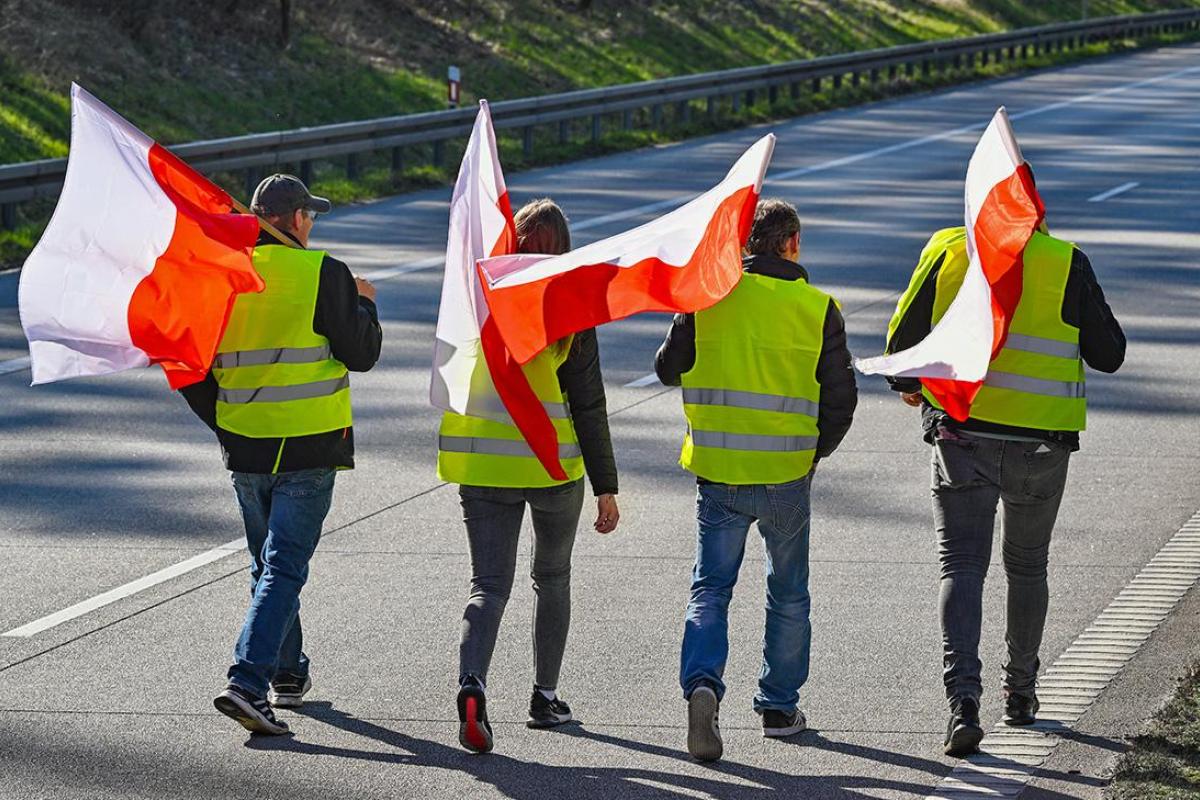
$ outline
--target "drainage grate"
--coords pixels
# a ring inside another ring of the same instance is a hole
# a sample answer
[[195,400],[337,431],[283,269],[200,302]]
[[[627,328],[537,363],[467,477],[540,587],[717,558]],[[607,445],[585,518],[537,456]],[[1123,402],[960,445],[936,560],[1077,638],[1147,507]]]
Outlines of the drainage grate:
[[1040,706],[1037,723],[1025,728],[1012,728],[999,723],[984,737],[980,753],[960,763],[925,800],[978,800],[984,797],[1017,798],[1040,765],[1047,759],[1060,740],[1057,732],[1074,724],[1143,645],[1200,576],[1200,510],[1165,545],[1040,677],[1038,687]]

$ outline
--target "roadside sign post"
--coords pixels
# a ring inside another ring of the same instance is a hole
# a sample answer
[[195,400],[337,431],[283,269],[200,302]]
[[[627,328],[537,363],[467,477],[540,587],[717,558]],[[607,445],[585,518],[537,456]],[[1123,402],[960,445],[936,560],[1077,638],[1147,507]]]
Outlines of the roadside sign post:
[[456,66],[450,66],[448,69],[448,108],[457,108],[459,104],[461,80],[461,70]]

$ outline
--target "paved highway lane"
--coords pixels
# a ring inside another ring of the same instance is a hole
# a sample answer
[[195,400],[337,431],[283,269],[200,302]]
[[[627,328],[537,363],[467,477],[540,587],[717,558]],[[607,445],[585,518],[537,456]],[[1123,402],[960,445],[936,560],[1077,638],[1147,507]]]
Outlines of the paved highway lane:
[[[761,545],[751,543],[732,611],[729,691],[722,716],[727,758],[718,769],[687,761],[676,678],[681,621],[694,547],[694,484],[674,465],[683,423],[677,391],[625,385],[647,374],[667,320],[656,314],[604,328],[601,343],[622,486],[623,527],[609,538],[581,530],[574,569],[574,625],[561,689],[585,724],[562,733],[532,733],[521,726],[529,683],[529,589],[517,582],[489,685],[497,754],[475,759],[458,750],[452,718],[457,626],[466,589],[466,549],[455,492],[433,477],[435,415],[425,402],[449,191],[439,189],[341,210],[318,223],[318,241],[363,272],[378,272],[386,349],[377,370],[354,379],[360,468],[342,477],[304,601],[316,687],[309,713],[287,716],[297,733],[290,741],[250,742],[211,708],[246,601],[243,556],[224,557],[28,637],[0,637],[0,797],[486,796],[541,797],[569,790],[580,797],[923,797],[952,766],[938,755],[943,726],[935,560],[928,496],[928,450],[919,440],[919,420],[874,378],[860,378],[860,413],[841,451],[824,465],[814,487],[812,676],[801,700],[816,731],[786,743],[762,741],[750,707],[761,636]],[[1128,364],[1117,376],[1089,375],[1090,425],[1072,472],[1052,552],[1052,606],[1043,659],[1052,660],[1200,505],[1197,410],[1200,195],[1194,176],[1200,149],[1200,46],[1142,53],[511,176],[513,203],[551,194],[571,216],[577,244],[622,230],[714,184],[745,146],[769,129],[780,137],[765,192],[796,202],[804,222],[803,259],[816,282],[842,299],[854,353],[876,354],[892,305],[930,231],[961,219],[961,174],[979,131],[999,103],[1007,105],[1048,206],[1051,229],[1086,249],[1130,338]],[[8,631],[223,545],[240,535],[233,497],[210,435],[150,370],[30,390],[27,371],[0,376],[0,632]],[[985,722],[999,718],[1003,578],[994,571],[984,634]],[[0,361],[23,355],[12,275],[0,277]],[[1090,796],[1095,780],[1063,775],[1070,796]],[[1131,181],[1138,186],[1088,202]]]

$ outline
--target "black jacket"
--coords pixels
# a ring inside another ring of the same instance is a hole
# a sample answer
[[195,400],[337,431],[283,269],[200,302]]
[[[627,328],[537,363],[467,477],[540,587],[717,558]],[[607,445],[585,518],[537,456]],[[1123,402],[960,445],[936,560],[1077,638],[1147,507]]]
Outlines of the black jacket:
[[606,405],[606,396],[601,372],[597,337],[593,328],[576,334],[566,360],[559,368],[557,374],[560,386],[565,393],[589,480],[595,496],[618,493],[618,475],[611,442]]
[[[1105,373],[1113,373],[1123,364],[1127,342],[1120,325],[1110,309],[1087,256],[1080,249],[1074,248],[1061,312],[1064,323],[1080,329],[1080,354],[1089,367]],[[1055,441],[1078,450],[1079,437],[1077,432],[1048,431],[996,424],[972,419],[959,423],[944,412],[925,402],[922,408],[923,431],[926,441],[932,442],[938,427],[1004,436],[1009,435]],[[920,342],[931,330],[937,277],[945,257],[944,253],[930,271],[888,343],[886,353],[892,353],[906,349]],[[921,385],[917,378],[887,378],[893,390],[908,393],[920,391]]]
[[[349,427],[321,434],[284,438],[254,438],[242,436],[219,428],[216,422],[217,383],[210,371],[203,381],[180,390],[194,412],[216,434],[224,455],[225,465],[231,471],[255,473],[287,472],[320,467],[352,468],[354,464],[353,429]],[[345,264],[327,254],[322,261],[312,329],[329,340],[332,354],[351,371],[366,372],[374,366],[380,354],[382,335],[374,302],[359,296],[353,276]],[[259,245],[277,244],[273,237],[263,234],[258,241]]]
[[[818,421],[819,434],[816,452],[816,459],[824,458],[834,452],[850,428],[857,402],[857,391],[843,318],[836,304],[831,300],[824,320],[822,352],[817,367],[816,377],[821,386]],[[655,370],[663,385],[679,386],[682,374],[693,368],[696,356],[694,315],[677,314],[655,359]],[[808,279],[808,274],[801,265],[778,256],[751,255],[743,259],[744,271],[783,280]]]

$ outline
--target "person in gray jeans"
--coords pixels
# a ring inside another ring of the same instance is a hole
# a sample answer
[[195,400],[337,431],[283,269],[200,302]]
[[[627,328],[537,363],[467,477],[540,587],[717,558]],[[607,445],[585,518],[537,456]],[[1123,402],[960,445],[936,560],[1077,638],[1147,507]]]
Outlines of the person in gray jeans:
[[[518,544],[526,506],[530,511],[533,530],[531,571],[534,593],[533,645],[534,678],[527,725],[532,728],[550,728],[572,720],[571,708],[556,694],[571,617],[571,556],[584,498],[583,475],[585,471],[597,500],[596,532],[609,533],[618,526],[617,475],[609,431],[596,332],[588,329],[553,347],[567,347],[565,356],[554,373],[565,400],[565,419],[577,439],[578,447],[567,445],[573,459],[582,459],[566,482],[554,482],[534,460],[531,451],[496,456],[477,446],[467,459],[480,459],[474,472],[455,473],[457,453],[439,454],[439,476],[458,482],[471,559],[470,595],[463,615],[459,655],[459,739],[465,748],[485,753],[493,748],[493,733],[487,718],[485,687],[499,627],[515,578]],[[544,199],[526,204],[514,217],[519,252],[558,254],[571,249],[566,217],[552,201]],[[479,432],[495,430],[495,423],[483,421]],[[520,485],[527,480],[537,485]]]
[[[932,445],[932,498],[940,567],[940,612],[943,636],[943,680],[951,711],[944,744],[945,754],[961,758],[975,752],[984,735],[979,719],[982,665],[979,655],[983,587],[991,557],[996,509],[1002,508],[1002,559],[1007,580],[1006,661],[1003,667],[1004,721],[1010,725],[1030,725],[1036,720],[1039,653],[1048,607],[1047,567],[1052,533],[1065,487],[1070,454],[1078,448],[1086,416],[1084,365],[1111,374],[1124,362],[1126,341],[1085,254],[1072,244],[1051,237],[1043,224],[1024,248],[1022,293],[1001,351],[995,355],[966,420],[954,420],[914,378],[888,379],[908,405],[921,407],[925,440]],[[938,295],[957,286],[966,267],[965,234],[961,228],[938,231],[931,239],[892,320],[887,352],[897,352],[921,342],[952,298]]]

